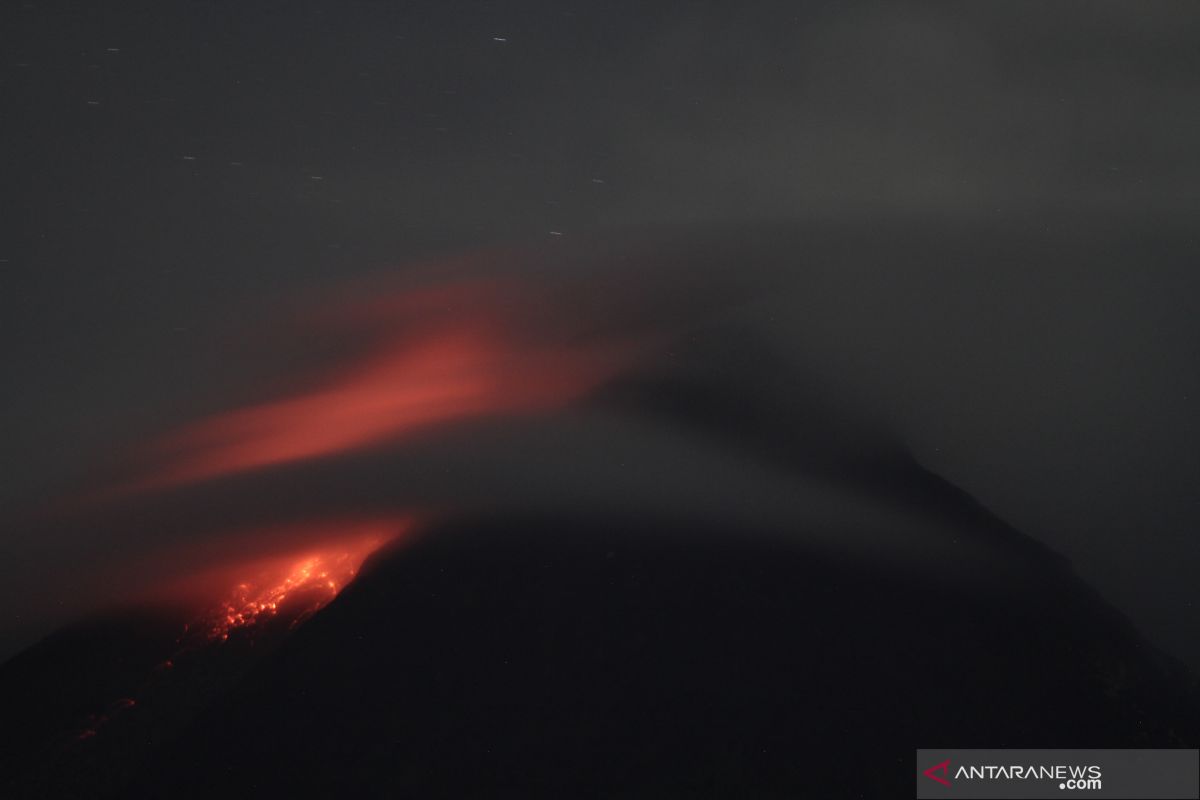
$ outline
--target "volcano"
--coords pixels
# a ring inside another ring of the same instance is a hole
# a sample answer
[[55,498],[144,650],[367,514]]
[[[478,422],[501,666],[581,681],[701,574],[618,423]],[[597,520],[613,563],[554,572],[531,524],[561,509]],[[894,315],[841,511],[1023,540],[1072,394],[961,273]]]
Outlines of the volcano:
[[[515,796],[676,797],[898,796],[911,790],[912,748],[934,741],[963,746],[1169,747],[1196,740],[1198,711],[1187,673],[1154,650],[1051,553],[1018,538],[1006,542],[1017,579],[1002,589],[969,588],[953,579],[954,557],[946,557],[946,575],[907,574],[888,564],[800,546],[765,531],[735,530],[690,519],[629,516],[521,515],[440,522],[412,543],[386,547],[369,558],[356,580],[314,613],[307,603],[292,604],[193,646],[171,670],[159,662],[163,649],[178,648],[166,613],[116,616],[65,630],[7,663],[0,672],[5,718],[4,797],[486,797]],[[111,718],[81,740],[77,724],[87,708]],[[135,705],[111,700],[137,688],[143,698]]]
[[[1010,779],[1047,796],[1153,794],[1169,771],[1141,763],[1134,774],[1082,748],[1200,748],[1200,413],[1200,46],[1200,3],[662,2],[98,2],[1,2],[0,343],[6,388],[0,397],[0,800],[593,799],[835,800],[1003,792]],[[976,747],[997,753],[976,765],[959,756]]]
[[[726,334],[674,350],[670,366],[611,380],[569,413],[461,425],[406,440],[401,449],[240,479],[235,486],[132,507],[116,521],[149,525],[211,524],[226,513],[312,514],[320,508],[376,509],[382,516],[295,526],[229,540],[239,547],[305,540],[304,548],[217,571],[192,587],[204,602],[147,603],[65,628],[0,666],[0,795],[6,798],[469,797],[899,797],[911,792],[913,752],[920,747],[1182,747],[1200,736],[1196,683],[1187,669],[1159,651],[1074,573],[1069,561],[1001,519],[959,486],[923,466],[886,427],[816,391],[769,356]],[[418,497],[445,497],[440,512],[408,517],[383,514]]]

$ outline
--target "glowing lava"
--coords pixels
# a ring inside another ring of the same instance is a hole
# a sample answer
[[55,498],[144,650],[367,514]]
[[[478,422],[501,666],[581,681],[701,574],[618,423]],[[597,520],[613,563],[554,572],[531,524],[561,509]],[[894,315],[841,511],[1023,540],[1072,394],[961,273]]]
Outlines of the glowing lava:
[[252,576],[238,582],[223,601],[202,620],[200,626],[208,640],[226,641],[235,630],[252,628],[276,616],[285,610],[292,626],[306,619],[327,604],[354,578],[366,557],[385,543],[386,538],[374,536],[366,538],[342,542],[292,558],[262,563],[252,570]]
[[[139,705],[139,698],[160,696],[177,680],[194,680],[196,664],[212,664],[204,659],[219,652],[236,660],[247,654],[220,647],[240,632],[239,639],[257,645],[279,641],[281,635],[298,626],[330,602],[354,579],[366,558],[386,544],[397,540],[408,529],[408,521],[400,518],[358,520],[333,520],[273,531],[274,535],[295,538],[299,549],[286,556],[262,557],[194,575],[163,590],[168,598],[179,592],[188,597],[199,591],[208,598],[221,591],[223,599],[205,610],[184,626],[168,656],[147,673],[133,696],[123,697],[88,715],[74,731],[71,740],[76,743],[93,740],[116,719]],[[277,625],[266,637],[259,636],[270,623]],[[206,684],[208,691],[219,691],[219,684]],[[272,532],[259,531],[260,536],[270,536]]]

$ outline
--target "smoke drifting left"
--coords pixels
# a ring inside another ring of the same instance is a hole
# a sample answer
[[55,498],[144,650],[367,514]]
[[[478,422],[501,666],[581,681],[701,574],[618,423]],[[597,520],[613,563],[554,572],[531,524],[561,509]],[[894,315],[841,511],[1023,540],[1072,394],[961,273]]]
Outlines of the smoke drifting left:
[[[27,520],[30,592],[4,585],[37,628],[84,617],[3,664],[0,701],[12,719],[0,765],[21,796],[231,796],[267,781],[274,795],[345,791],[345,775],[360,775],[365,797],[398,784],[415,797],[465,781],[459,796],[488,795],[518,774],[575,787],[582,757],[596,786],[653,786],[662,775],[608,774],[667,743],[677,754],[664,773],[737,783],[750,774],[775,787],[805,786],[813,770],[794,753],[815,732],[842,731],[818,761],[861,752],[860,731],[880,731],[875,782],[891,787],[912,743],[947,737],[973,743],[1040,730],[1048,743],[1176,747],[1196,718],[1181,679],[1053,553],[919,460],[880,405],[835,385],[754,326],[773,263],[732,237],[727,248],[654,261],[612,255],[556,273],[539,255],[501,270],[492,253],[476,254],[407,282],[336,287],[291,315],[264,310],[253,347],[262,374],[221,402],[152,436],[69,502]],[[728,753],[728,730],[764,737],[729,774],[707,774]],[[1013,714],[1005,699],[1015,680],[1019,697],[1054,698]],[[953,647],[927,637],[915,619],[954,631]],[[183,788],[178,778],[197,764],[216,765]],[[896,697],[947,698],[947,702],[900,704]],[[748,275],[752,295],[726,274]],[[848,710],[845,697],[873,698]],[[547,713],[530,728],[529,708]]]
[[[373,541],[390,538],[414,517],[467,511],[472,487],[464,487],[463,503],[448,509],[444,492],[346,491],[348,483],[378,481],[378,476],[358,480],[364,464],[402,450],[414,439],[426,443],[475,421],[538,417],[560,412],[657,351],[669,337],[656,321],[638,318],[637,304],[614,302],[614,293],[586,280],[535,289],[519,275],[495,279],[497,253],[481,253],[456,260],[448,277],[442,264],[423,270],[434,277],[400,286],[385,279],[336,288],[289,317],[281,308],[263,310],[278,359],[262,367],[269,390],[243,393],[237,401],[131,448],[105,481],[36,516],[28,525],[49,551],[57,541],[73,543],[45,572],[43,597],[23,597],[30,617],[55,616],[204,585],[210,603],[227,590],[227,581],[200,580],[197,576],[228,575],[266,559],[302,560],[313,547],[338,560],[338,539],[350,540],[354,563],[362,561],[362,527],[374,525]],[[303,476],[333,476],[327,492]]]
[[[411,431],[468,417],[549,410],[563,406],[598,385],[629,361],[634,349],[630,345],[608,341],[539,341],[536,332],[519,330],[513,317],[520,311],[519,290],[463,285],[430,289],[375,301],[363,309],[345,309],[350,320],[357,310],[369,317],[391,312],[394,324],[377,333],[363,352],[318,377],[310,387],[288,396],[218,414],[167,436],[152,446],[162,465],[131,489],[156,489],[392,443]],[[505,293],[511,298],[508,307],[500,305]]]

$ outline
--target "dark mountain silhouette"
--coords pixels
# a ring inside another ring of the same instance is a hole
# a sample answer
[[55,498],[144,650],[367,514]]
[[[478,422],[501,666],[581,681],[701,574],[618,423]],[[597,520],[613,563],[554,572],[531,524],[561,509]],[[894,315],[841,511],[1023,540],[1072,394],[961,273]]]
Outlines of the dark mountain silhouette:
[[249,628],[232,632],[226,642],[211,641],[207,631],[195,628],[198,610],[186,606],[152,607],[113,612],[64,628],[0,666],[0,705],[4,710],[0,739],[0,797],[118,797],[163,744],[184,730],[203,710],[245,678],[250,668],[274,649],[307,616],[311,598],[298,593],[276,615]]
[[[1195,739],[1197,716],[1185,677],[1062,567],[1029,563],[1029,581],[1002,594],[966,590],[957,583],[908,576],[885,565],[680,520],[624,518],[594,519],[528,517],[447,523],[408,547],[379,555],[335,601],[258,662],[188,724],[149,744],[133,737],[106,750],[100,772],[108,797],[354,796],[358,797],[663,796],[894,796],[911,791],[913,751],[918,746],[1176,746]],[[7,664],[2,675],[9,712],[45,705],[66,673],[105,690],[127,665],[95,656],[117,640],[75,632]],[[10,776],[7,796],[97,796],[70,779],[85,766],[58,758],[54,774],[39,773],[44,750]],[[183,703],[204,693],[187,684],[161,696]],[[128,641],[145,641],[153,632],[128,630]],[[203,656],[210,664],[230,651],[213,649]],[[44,792],[66,784],[70,795]],[[129,731],[103,731],[119,741]]]
[[[549,512],[480,511],[440,517],[414,538],[373,555],[355,581],[308,621],[301,601],[221,642],[180,638],[185,613],[156,610],[116,615],[66,629],[0,667],[0,702],[5,710],[1,795],[15,798],[306,797],[907,797],[918,747],[1174,747],[1196,742],[1200,727],[1194,682],[1187,670],[1149,646],[1128,621],[1075,576],[1067,561],[998,518],[963,490],[917,463],[899,439],[848,403],[827,401],[765,352],[721,335],[677,355],[672,366],[613,384],[592,398],[589,407],[675,426],[784,475],[801,490],[835,495],[875,516],[797,520],[764,509],[761,524],[707,516],[697,508],[638,509],[638,504]],[[900,548],[840,547],[853,525],[892,526]],[[389,462],[364,461],[378,473]]]
[[321,792],[382,797],[585,796],[798,796],[895,796],[911,790],[912,750],[919,746],[1170,746],[1194,735],[1196,716],[1183,688],[1118,616],[1095,601],[1067,572],[1038,576],[1004,596],[977,595],[933,581],[914,582],[881,564],[861,564],[785,545],[700,530],[692,522],[528,518],[454,525],[384,559],[159,757],[138,783],[142,797],[179,793],[179,775],[189,775],[184,797]]

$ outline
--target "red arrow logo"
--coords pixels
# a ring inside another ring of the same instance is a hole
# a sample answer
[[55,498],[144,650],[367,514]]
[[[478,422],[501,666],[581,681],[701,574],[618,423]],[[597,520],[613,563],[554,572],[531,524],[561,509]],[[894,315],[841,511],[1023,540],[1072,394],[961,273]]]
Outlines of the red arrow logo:
[[[951,786],[948,776],[949,759],[927,769],[923,773],[925,776],[947,787]],[[941,777],[934,773],[941,771]]]

